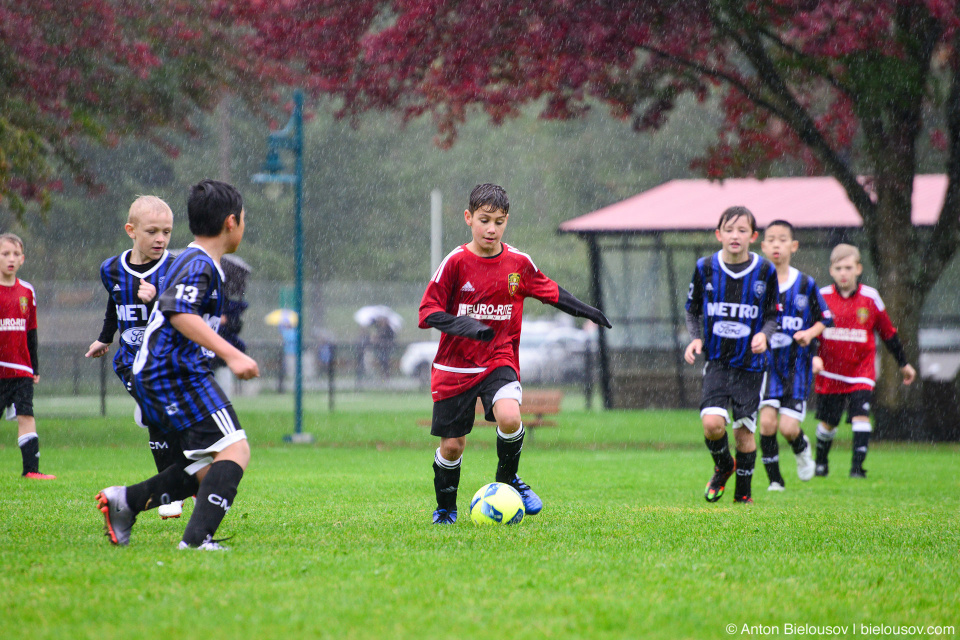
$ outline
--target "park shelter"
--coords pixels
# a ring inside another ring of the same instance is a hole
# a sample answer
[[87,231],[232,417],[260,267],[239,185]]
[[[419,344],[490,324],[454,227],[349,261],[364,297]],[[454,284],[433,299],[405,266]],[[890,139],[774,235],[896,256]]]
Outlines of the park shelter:
[[[630,198],[560,224],[559,232],[577,234],[588,246],[593,304],[602,308],[615,327],[600,334],[599,347],[600,388],[605,408],[697,406],[700,397],[700,368],[686,365],[682,354],[688,340],[683,308],[696,260],[720,249],[713,232],[722,211],[731,206],[744,205],[754,213],[761,229],[775,219],[785,219],[793,225],[801,247],[792,264],[812,276],[823,286],[832,282],[828,274],[829,250],[841,241],[865,247],[861,218],[839,183],[831,177],[794,177],[790,178],[707,180],[672,180]],[[958,286],[948,284],[959,277],[955,261],[932,294],[923,312],[922,327],[960,327]],[[922,175],[915,177],[912,218],[915,226],[930,226],[938,219],[947,183],[945,175]],[[863,251],[866,283],[873,281],[869,252]],[[750,248],[759,253],[759,241]]]

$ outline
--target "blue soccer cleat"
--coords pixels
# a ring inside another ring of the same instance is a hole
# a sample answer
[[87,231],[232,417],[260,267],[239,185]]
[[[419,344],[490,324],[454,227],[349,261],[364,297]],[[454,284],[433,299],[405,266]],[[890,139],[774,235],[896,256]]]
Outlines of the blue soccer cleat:
[[539,497],[519,476],[515,476],[513,479],[506,483],[515,489],[520,495],[523,502],[526,515],[536,515],[543,509],[543,502]]
[[438,525],[451,525],[456,523],[457,519],[457,511],[455,510],[437,509],[433,514],[432,523]]

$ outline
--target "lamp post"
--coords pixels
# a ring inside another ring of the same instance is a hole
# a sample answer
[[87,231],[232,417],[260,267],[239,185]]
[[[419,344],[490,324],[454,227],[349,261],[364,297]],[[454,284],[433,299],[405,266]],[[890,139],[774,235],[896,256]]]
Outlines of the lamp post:
[[[294,230],[295,254],[295,287],[294,304],[297,317],[296,335],[295,404],[295,432],[284,439],[289,442],[300,443],[309,443],[314,440],[310,434],[302,433],[302,393],[303,299],[303,244],[302,213],[303,145],[303,91],[297,90],[293,94],[294,108],[291,117],[283,129],[269,134],[267,154],[262,173],[258,173],[252,176],[252,182],[259,184],[293,184],[295,191]],[[295,173],[284,173],[284,166],[280,156],[280,150],[289,150],[293,152],[295,163]]]

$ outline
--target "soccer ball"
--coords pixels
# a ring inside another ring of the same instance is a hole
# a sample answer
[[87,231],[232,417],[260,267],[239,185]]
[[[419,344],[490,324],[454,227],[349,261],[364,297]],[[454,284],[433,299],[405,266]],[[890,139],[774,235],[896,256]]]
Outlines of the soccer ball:
[[494,482],[481,487],[474,496],[470,504],[470,515],[473,522],[478,525],[517,524],[521,522],[525,514],[523,502],[519,493],[512,486],[502,483]]

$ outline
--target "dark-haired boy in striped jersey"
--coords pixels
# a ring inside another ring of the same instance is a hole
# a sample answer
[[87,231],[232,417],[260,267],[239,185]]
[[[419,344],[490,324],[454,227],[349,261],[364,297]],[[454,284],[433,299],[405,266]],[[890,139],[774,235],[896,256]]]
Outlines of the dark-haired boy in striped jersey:
[[[778,286],[775,266],[749,250],[749,246],[758,236],[755,217],[747,208],[738,206],[726,209],[721,216],[715,234],[722,247],[717,254],[699,259],[693,274],[686,305],[687,327],[692,339],[683,356],[689,364],[694,364],[697,355],[704,351],[707,361],[704,370],[701,415],[706,444],[715,464],[714,473],[705,490],[705,500],[715,503],[723,496],[726,481],[736,472],[735,502],[752,503],[751,483],[756,457],[756,417],[766,364],[765,354],[770,337],[777,328]],[[732,406],[732,419],[737,451],[736,460],[729,452],[726,426],[729,421],[728,406]]]
[[769,479],[768,491],[784,491],[786,483],[780,471],[777,428],[790,444],[796,457],[798,478],[808,482],[814,475],[815,468],[810,441],[799,426],[806,416],[806,400],[811,390],[813,377],[812,370],[813,342],[833,320],[813,278],[790,266],[791,257],[798,249],[798,241],[794,239],[793,226],[785,220],[776,220],[767,225],[761,247],[764,254],[776,267],[779,284],[781,330],[773,335],[768,352],[769,362],[763,398],[760,403],[761,457]]
[[258,364],[217,334],[224,303],[221,257],[236,250],[244,234],[245,216],[241,195],[232,185],[207,179],[192,187],[187,206],[190,230],[196,238],[176,259],[167,271],[167,280],[148,323],[142,345],[133,362],[134,385],[147,422],[160,424],[177,438],[185,455],[181,462],[136,485],[107,487],[97,495],[98,508],[104,513],[107,534],[113,544],[127,545],[138,513],[195,494],[196,503],[179,548],[223,549],[213,537],[235,498],[239,484],[250,459],[250,448],[229,399],[216,382],[209,361],[218,355],[240,380],[259,376]]

